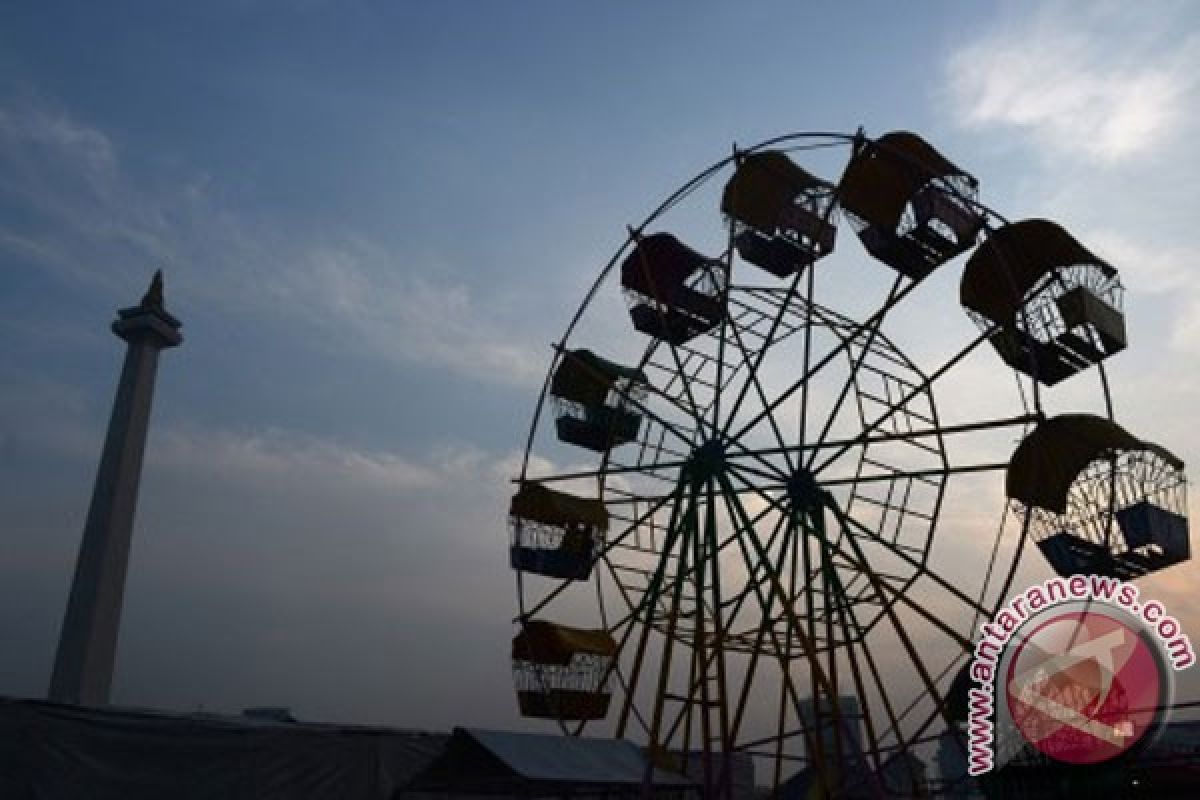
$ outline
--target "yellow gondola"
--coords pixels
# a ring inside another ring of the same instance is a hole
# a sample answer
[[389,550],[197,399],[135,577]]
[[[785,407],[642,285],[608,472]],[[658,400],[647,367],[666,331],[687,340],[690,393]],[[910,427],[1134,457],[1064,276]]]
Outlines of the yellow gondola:
[[512,653],[514,677],[520,713],[527,717],[567,720],[591,720],[605,718],[610,702],[610,694],[605,687],[605,681],[617,649],[616,641],[606,631],[574,628],[542,620],[530,620],[512,641]]

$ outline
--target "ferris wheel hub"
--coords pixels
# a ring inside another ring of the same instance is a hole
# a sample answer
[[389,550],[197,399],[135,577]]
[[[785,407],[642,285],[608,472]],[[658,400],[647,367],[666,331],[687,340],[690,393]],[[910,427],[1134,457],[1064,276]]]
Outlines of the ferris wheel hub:
[[788,498],[793,509],[801,514],[812,515],[818,512],[830,502],[830,497],[828,491],[819,485],[813,472],[805,468],[799,468],[792,476],[787,483]]
[[726,468],[726,450],[723,442],[718,439],[709,439],[693,449],[687,465],[691,476],[694,481],[701,482],[724,472]]

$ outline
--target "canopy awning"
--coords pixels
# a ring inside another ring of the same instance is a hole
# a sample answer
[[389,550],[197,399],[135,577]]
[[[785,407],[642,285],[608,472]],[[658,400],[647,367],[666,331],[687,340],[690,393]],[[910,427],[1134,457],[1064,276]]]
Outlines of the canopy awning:
[[586,629],[574,628],[542,620],[527,621],[521,632],[512,640],[512,659],[544,664],[568,665],[575,654],[586,654],[604,656],[614,656],[617,650],[616,640],[604,629]]
[[687,246],[670,233],[656,233],[639,238],[634,247],[621,265],[621,280],[624,287],[661,300],[668,299],[675,288],[684,284],[687,278],[711,260]]
[[1183,469],[1183,462],[1162,447],[1139,439],[1108,419],[1089,414],[1065,414],[1042,421],[1021,443],[1011,459],[1006,478],[1006,493],[1009,498],[1059,514],[1066,513],[1069,489],[1083,469],[1095,459],[1123,451],[1150,451],[1159,456],[1177,471]]
[[777,151],[761,151],[741,157],[735,172],[724,188],[721,204],[722,212],[751,227],[768,233],[774,231],[783,210],[790,206],[801,193],[812,188],[831,188],[829,184],[813,176],[790,160],[784,153]]
[[634,383],[647,384],[646,374],[636,368],[626,367],[604,359],[585,349],[564,352],[552,379],[550,392],[555,396],[587,405],[602,405],[617,379],[624,379]]
[[906,205],[921,188],[934,179],[955,176],[964,177],[974,186],[975,179],[946,159],[919,136],[904,130],[886,134],[873,142],[868,142],[855,153],[846,168],[840,186],[839,201],[844,208],[870,224],[888,229],[896,228]]
[[1008,224],[991,233],[966,262],[960,287],[961,304],[1001,325],[1011,322],[1024,301],[1027,293],[1047,274],[1058,268],[1087,264],[1094,265],[1110,277],[1117,275],[1115,269],[1097,257],[1056,223],[1043,219],[1029,219]]
[[598,499],[580,497],[550,489],[540,484],[531,482],[522,484],[520,489],[513,497],[510,504],[510,514],[523,519],[550,525],[564,525],[572,523],[585,523],[607,530],[609,516],[603,502]]
[[396,790],[414,778],[444,750],[448,735],[370,726],[325,724],[255,716],[106,707],[87,707],[0,696],[0,797],[10,800],[37,798],[120,798],[124,800],[161,800],[167,798],[288,798],[292,800],[394,800]]
[[654,766],[637,746],[627,740],[455,728],[442,754],[413,778],[406,788],[410,791],[437,793],[441,796],[500,795],[511,797],[633,797],[663,794],[674,796],[699,791],[696,783],[683,776]]

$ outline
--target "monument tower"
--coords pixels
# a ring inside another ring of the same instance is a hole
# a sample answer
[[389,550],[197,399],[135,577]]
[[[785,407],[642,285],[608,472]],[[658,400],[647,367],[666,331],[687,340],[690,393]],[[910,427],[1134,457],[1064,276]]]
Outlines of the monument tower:
[[164,309],[162,271],[157,272],[138,306],[119,310],[111,330],[128,345],[86,522],[53,670],[48,698],[54,701],[86,705],[106,705],[109,701],[130,545],[144,449],[154,389],[159,351],[182,343],[181,323]]

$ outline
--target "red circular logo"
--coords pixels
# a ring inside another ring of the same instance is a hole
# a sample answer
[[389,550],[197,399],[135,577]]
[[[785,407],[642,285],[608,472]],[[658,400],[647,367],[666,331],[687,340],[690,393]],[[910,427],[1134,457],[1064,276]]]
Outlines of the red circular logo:
[[1016,639],[1005,682],[1008,705],[1013,721],[1026,740],[1052,759],[1073,764],[1092,764],[1115,758],[1136,745],[1157,723],[1166,678],[1158,657],[1139,631],[1102,610],[1062,612]]

